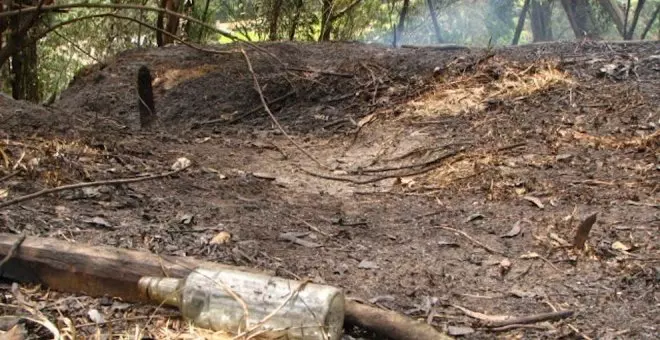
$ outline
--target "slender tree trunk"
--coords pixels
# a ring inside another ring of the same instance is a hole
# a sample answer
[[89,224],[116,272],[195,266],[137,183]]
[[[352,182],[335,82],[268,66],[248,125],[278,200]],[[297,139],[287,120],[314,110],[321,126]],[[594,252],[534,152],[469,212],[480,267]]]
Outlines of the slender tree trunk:
[[392,37],[392,47],[396,48],[397,46],[398,48],[399,44],[397,38],[397,25],[395,24],[393,24]]
[[437,17],[437,15],[433,1],[434,0],[427,0],[427,4],[431,18],[437,43],[443,43],[443,39],[441,33]]
[[294,16],[292,20],[291,26],[289,28],[288,37],[290,41],[291,41],[295,40],[295,36],[298,24],[299,24],[300,17],[303,10],[303,0],[296,0],[295,5],[295,11]]
[[278,33],[277,35],[279,21],[283,0],[272,0],[272,5],[269,26],[269,33],[268,38],[270,41],[274,41],[278,40]]
[[631,2],[631,0],[627,0],[625,16],[624,21],[624,27],[623,36],[624,40],[629,40],[627,39],[628,35],[628,24],[630,12]]
[[639,0],[633,16],[632,21],[627,30],[626,31],[626,32],[627,33],[623,40],[632,40],[634,36],[634,32],[638,23],[640,14],[646,1],[644,0]]
[[332,29],[332,22],[331,20],[333,7],[334,5],[333,0],[322,0],[321,26],[321,30],[319,38],[319,41],[330,41],[330,36]]
[[518,21],[516,29],[514,35],[512,43],[513,46],[518,45],[519,41],[524,25],[528,9],[530,4],[530,0],[525,0]]
[[[209,10],[210,0],[206,0],[201,20],[206,23],[208,19],[208,14]],[[198,32],[197,42],[201,42],[201,41],[205,34],[206,29],[205,27],[201,27]]]
[[531,24],[534,42],[551,41],[553,40],[551,23],[552,13],[552,0],[532,0],[531,5]]
[[646,36],[650,30],[653,25],[654,22],[657,18],[660,12],[660,4],[658,4],[655,10],[641,35],[641,39],[643,40],[647,37]]
[[410,2],[410,0],[403,0],[403,4],[399,17],[399,21],[396,28],[395,32],[396,32],[395,47],[397,47],[402,44],[404,29],[405,31],[405,22],[409,8]]

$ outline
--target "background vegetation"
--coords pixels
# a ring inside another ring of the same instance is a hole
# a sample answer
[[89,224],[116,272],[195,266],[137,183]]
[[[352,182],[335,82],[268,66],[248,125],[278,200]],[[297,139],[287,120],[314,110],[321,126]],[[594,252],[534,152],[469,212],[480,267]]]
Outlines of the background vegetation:
[[[336,40],[355,40],[370,43],[405,45],[449,43],[473,46],[500,45],[549,40],[565,40],[588,37],[608,39],[659,39],[660,23],[657,18],[660,0],[319,0],[182,0],[179,12],[250,41],[279,40],[313,41]],[[78,7],[57,11],[40,11],[38,18],[32,18],[29,13],[0,17],[2,44],[0,59],[3,92],[12,93],[15,98],[36,101],[53,100],[83,66],[101,62],[126,49],[156,46],[155,30],[124,18],[99,16],[83,20],[75,19],[106,13],[131,18],[154,26],[157,20],[157,12],[135,9],[92,8]],[[181,39],[205,44],[230,42],[231,38],[182,19],[177,34]],[[151,7],[164,6],[159,0],[87,0],[89,4],[128,4]],[[5,15],[17,6],[32,7],[41,5],[39,0],[22,0],[2,7]],[[41,6],[81,3],[75,0],[42,1]],[[17,41],[21,46],[18,51],[10,50]],[[28,25],[30,29],[20,32],[21,25]],[[522,12],[525,16],[517,32]]]

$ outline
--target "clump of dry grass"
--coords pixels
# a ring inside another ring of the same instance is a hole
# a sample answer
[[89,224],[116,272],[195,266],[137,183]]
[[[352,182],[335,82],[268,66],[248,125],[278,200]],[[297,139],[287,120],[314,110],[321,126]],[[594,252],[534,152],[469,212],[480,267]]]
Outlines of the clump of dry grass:
[[[509,100],[520,100],[531,95],[556,86],[569,86],[574,83],[569,75],[559,70],[553,64],[531,65],[524,69],[509,64],[505,65],[488,64],[481,67],[475,74],[459,76],[436,85],[434,90],[409,104],[411,114],[421,116],[456,115],[474,111],[484,110],[490,101]],[[495,77],[488,74],[498,73],[500,75]]]

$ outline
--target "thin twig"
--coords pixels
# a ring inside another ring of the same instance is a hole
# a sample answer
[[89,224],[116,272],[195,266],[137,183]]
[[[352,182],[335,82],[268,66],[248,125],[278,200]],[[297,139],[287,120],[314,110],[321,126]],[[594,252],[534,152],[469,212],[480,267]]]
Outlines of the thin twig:
[[[338,181],[347,182],[360,185],[372,183],[388,179],[394,178],[407,177],[419,175],[428,172],[437,168],[443,164],[443,163],[438,160],[433,164],[418,170],[401,173],[386,175],[378,177],[361,180],[352,178],[343,177],[321,174],[312,171],[304,168],[300,168],[300,170],[310,175],[321,178],[325,179]],[[458,151],[454,152],[448,152],[450,153],[447,157],[443,157],[443,159],[454,155],[458,153]]]
[[67,42],[76,49],[78,50],[86,56],[94,61],[99,64],[104,64],[104,62],[97,58],[92,55],[92,54],[81,47],[75,42],[62,34],[56,31],[52,32],[59,37]]
[[356,172],[372,173],[377,172],[383,172],[401,170],[412,168],[423,167],[432,165],[445,159],[456,155],[459,151],[449,151],[429,161],[423,163],[417,164],[412,164],[400,166],[392,167],[370,168],[364,169]]
[[573,330],[576,333],[582,337],[586,340],[593,340],[593,339],[584,334],[577,329],[576,327],[569,323],[569,324],[566,325]]
[[[229,120],[228,124],[233,124],[242,119],[246,117],[263,109],[263,105],[260,105],[250,110]],[[291,91],[286,94],[276,98],[270,101],[268,101],[268,105],[272,105],[284,100],[293,95],[296,94],[296,91]],[[214,124],[225,120],[220,119],[220,120],[217,119],[209,121],[200,123],[198,124],[203,125]]]
[[26,237],[23,233],[15,242],[0,263],[0,269],[1,269],[3,265],[7,262],[14,256],[25,239]]
[[504,253],[500,251],[494,249],[489,246],[478,241],[473,238],[466,233],[457,229],[445,226],[437,226],[434,228],[438,228],[443,229],[457,233],[461,235],[473,243],[483,248],[489,252],[496,254],[503,255],[504,255]]
[[321,230],[317,227],[308,222],[303,219],[293,215],[289,215],[300,222],[304,224],[310,229],[326,237],[330,237],[331,236],[327,233]]
[[549,312],[526,316],[518,318],[513,318],[505,320],[499,321],[493,321],[489,322],[488,327],[500,327],[517,324],[528,324],[540,322],[545,321],[555,321],[570,317],[575,313],[572,311],[558,311],[556,312]]
[[326,169],[328,168],[300,145],[285,131],[271,111],[264,97],[263,92],[257,78],[256,74],[253,69],[252,64],[246,52],[241,48],[241,52],[243,55],[247,64],[249,72],[250,72],[253,80],[255,90],[257,91],[261,102],[263,107],[270,117],[271,119],[278,128],[285,136],[295,146],[308,157],[320,166]]
[[342,73],[327,71],[312,70],[310,69],[295,67],[287,67],[286,70],[314,73],[328,75],[341,77],[350,78],[354,78],[355,76],[354,74]]
[[496,332],[501,332],[508,331],[514,329],[523,328],[541,330],[546,330],[553,329],[548,326],[537,325],[523,324],[513,324],[509,325],[498,327],[488,329],[488,330]]
[[91,187],[107,185],[126,184],[156,179],[170,176],[185,170],[185,167],[177,170],[155,175],[144,177],[109,180],[92,182],[86,182],[67,185],[46,189],[10,200],[6,202],[0,203],[0,208],[2,208],[19,203],[45,195],[57,192],[87,187]]
[[19,171],[15,171],[0,178],[0,182],[2,182],[15,176],[19,174],[23,170],[17,170]]

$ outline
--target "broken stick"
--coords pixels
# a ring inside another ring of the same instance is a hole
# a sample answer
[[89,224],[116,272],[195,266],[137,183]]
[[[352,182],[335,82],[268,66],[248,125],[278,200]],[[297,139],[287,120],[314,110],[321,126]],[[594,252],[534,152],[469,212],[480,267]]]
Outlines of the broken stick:
[[161,174],[143,177],[110,180],[91,182],[85,182],[45,189],[31,194],[26,195],[4,202],[0,203],[0,208],[2,208],[29,200],[48,194],[68,190],[78,189],[88,187],[134,183],[144,181],[166,177],[176,174],[186,169],[184,166],[183,168]]

